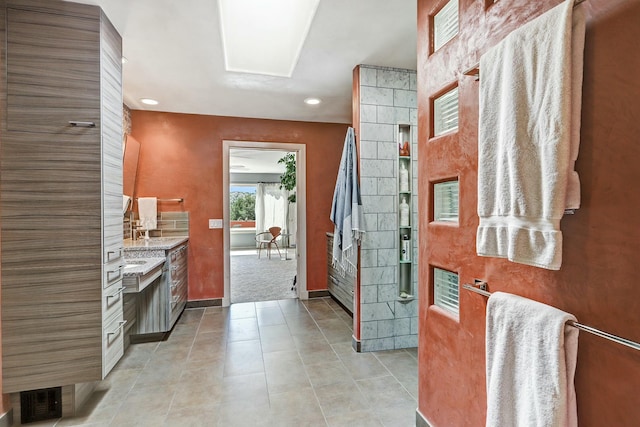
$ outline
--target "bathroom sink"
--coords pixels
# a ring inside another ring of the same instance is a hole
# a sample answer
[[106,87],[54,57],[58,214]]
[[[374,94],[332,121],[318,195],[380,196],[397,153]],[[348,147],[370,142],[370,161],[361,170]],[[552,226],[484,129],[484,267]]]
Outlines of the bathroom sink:
[[147,261],[145,260],[127,260],[126,263],[125,268],[131,268],[138,267],[147,263]]

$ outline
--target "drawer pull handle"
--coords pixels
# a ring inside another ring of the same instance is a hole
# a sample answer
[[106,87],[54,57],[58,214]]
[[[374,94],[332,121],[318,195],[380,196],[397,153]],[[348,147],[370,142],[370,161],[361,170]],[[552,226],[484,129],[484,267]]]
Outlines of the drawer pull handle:
[[69,125],[73,127],[81,127],[92,128],[96,127],[96,126],[95,122],[85,121],[68,121]]
[[127,322],[127,320],[123,320],[118,322],[118,325],[115,330],[107,332],[107,334],[108,336],[118,334]]
[[118,254],[117,258],[118,257],[122,257],[123,249],[124,248],[120,248],[116,251],[117,250],[112,250],[107,252],[107,258],[110,259],[110,256],[108,255],[115,254],[113,255]]
[[118,265],[118,269],[112,270],[108,270],[107,273],[107,281],[112,281],[115,279],[112,277],[110,277],[110,275],[117,274],[116,279],[122,276],[122,270],[124,267],[124,265],[120,265],[119,267]]
[[114,298],[119,296],[125,289],[125,287],[119,287],[121,288],[117,289],[115,293],[111,295],[107,295],[106,297],[108,302],[109,298]]

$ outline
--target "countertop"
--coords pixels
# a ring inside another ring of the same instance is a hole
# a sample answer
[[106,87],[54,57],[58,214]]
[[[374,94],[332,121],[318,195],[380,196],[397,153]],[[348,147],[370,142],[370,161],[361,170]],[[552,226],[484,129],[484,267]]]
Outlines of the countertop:
[[163,265],[167,258],[153,257],[149,258],[139,258],[125,259],[126,264],[125,265],[123,273],[124,276],[139,276],[144,275],[148,273],[157,267]]
[[138,250],[142,249],[147,250],[168,250],[173,248],[188,241],[188,237],[158,237],[145,240],[143,237],[137,240],[127,239],[124,240],[124,249],[133,249]]

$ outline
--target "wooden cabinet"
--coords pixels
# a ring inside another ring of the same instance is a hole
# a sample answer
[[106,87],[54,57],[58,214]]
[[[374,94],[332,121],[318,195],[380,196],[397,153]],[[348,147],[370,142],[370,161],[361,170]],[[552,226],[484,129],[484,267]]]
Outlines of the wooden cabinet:
[[169,284],[168,303],[169,310],[168,323],[168,330],[171,329],[184,309],[187,303],[188,281],[188,245],[185,244],[174,249],[169,252],[167,258],[169,267],[168,272],[168,280]]
[[[159,255],[158,252],[164,253],[166,260],[162,268],[162,275],[153,283],[145,287],[142,291],[134,293],[127,293],[126,299],[135,301],[136,311],[136,324],[132,331],[133,335],[163,334],[171,330],[187,304],[188,280],[188,243],[185,242],[186,238],[168,238],[156,244],[150,243],[147,248],[141,247],[130,247],[126,248],[128,259],[149,259]],[[134,341],[139,339],[134,337]]]
[[123,271],[122,214],[122,107],[121,38],[99,7],[59,1],[0,0],[0,47],[3,60],[0,64],[0,110],[6,113],[1,115],[0,176],[2,307],[2,361],[3,389],[5,393],[95,381],[105,377],[123,353],[122,281]]
[[354,295],[355,285],[355,277],[353,273],[347,272],[344,275],[332,266],[333,235],[327,232],[327,269],[328,273],[327,278],[327,288],[331,295],[351,314],[353,314]]

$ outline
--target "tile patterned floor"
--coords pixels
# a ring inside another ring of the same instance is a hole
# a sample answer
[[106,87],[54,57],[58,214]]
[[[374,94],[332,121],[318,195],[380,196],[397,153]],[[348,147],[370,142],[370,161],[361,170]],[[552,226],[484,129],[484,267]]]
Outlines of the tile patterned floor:
[[185,310],[167,341],[132,345],[80,414],[74,418],[27,424],[31,426],[116,426],[120,427],[195,426],[315,426],[414,426],[417,394],[417,355],[415,349],[356,354],[351,347],[351,318],[330,298],[301,301],[295,299],[237,304],[227,308],[218,307]]

